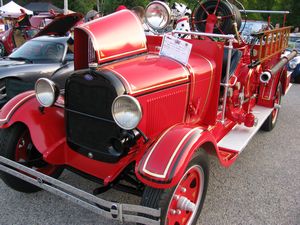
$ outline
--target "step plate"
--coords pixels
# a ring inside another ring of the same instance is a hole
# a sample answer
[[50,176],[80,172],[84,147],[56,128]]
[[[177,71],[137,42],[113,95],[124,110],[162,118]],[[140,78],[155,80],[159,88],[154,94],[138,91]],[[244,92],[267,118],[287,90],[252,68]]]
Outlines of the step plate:
[[253,113],[258,120],[258,122],[257,126],[250,128],[247,127],[243,125],[237,125],[222,139],[218,142],[218,147],[238,152],[240,153],[247,145],[252,138],[257,132],[273,110],[273,108],[268,108],[260,106],[255,106],[253,109]]

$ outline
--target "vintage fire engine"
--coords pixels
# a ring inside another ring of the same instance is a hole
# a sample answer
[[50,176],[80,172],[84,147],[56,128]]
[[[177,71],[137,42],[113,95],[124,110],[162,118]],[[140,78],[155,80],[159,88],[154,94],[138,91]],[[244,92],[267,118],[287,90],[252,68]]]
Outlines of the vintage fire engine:
[[[191,17],[192,31],[176,30],[164,36],[160,33],[170,24],[171,16],[168,5],[156,0],[147,7],[146,20],[154,35],[145,36],[140,20],[130,10],[123,10],[75,28],[75,73],[67,80],[64,91],[59,91],[55,83],[44,78],[37,81],[35,90],[20,94],[7,103],[0,112],[1,131],[0,136],[1,162],[0,167],[2,180],[10,187],[21,192],[33,192],[44,189],[70,200],[96,213],[115,220],[145,224],[188,225],[196,223],[205,199],[209,174],[207,155],[214,155],[225,168],[231,166],[253,136],[260,128],[269,131],[273,129],[277,121],[281,97],[288,92],[290,78],[284,65],[296,55],[296,51],[281,59],[281,54],[287,45],[290,27],[268,29],[252,35],[254,40],[247,45],[238,34],[241,18],[239,9],[227,1],[214,0],[200,3]],[[62,168],[67,168],[101,184],[92,194],[83,191],[56,179],[62,173]],[[106,201],[96,196],[112,188],[141,196],[141,205],[135,205]],[[177,39],[178,34],[185,38]]]

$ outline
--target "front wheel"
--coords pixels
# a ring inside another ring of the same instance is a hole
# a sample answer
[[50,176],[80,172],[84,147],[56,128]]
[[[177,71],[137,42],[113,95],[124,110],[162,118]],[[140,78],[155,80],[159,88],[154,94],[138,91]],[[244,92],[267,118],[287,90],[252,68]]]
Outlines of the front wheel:
[[146,187],[141,200],[141,205],[153,208],[161,208],[161,225],[195,225],[202,209],[206,193],[208,183],[209,173],[207,155],[202,152],[196,152],[193,158],[190,162],[186,170],[184,175],[176,187],[169,189],[157,189],[150,187]]
[[272,131],[275,126],[277,122],[279,113],[280,106],[282,93],[282,86],[280,82],[277,87],[277,89],[274,98],[274,109],[270,115],[266,120],[262,126],[261,129],[265,131]]
[[[22,124],[16,124],[8,128],[0,130],[0,155],[4,157],[14,161],[52,177],[57,178],[62,172],[63,168],[59,166],[49,164],[43,160],[42,154],[37,151],[32,142],[28,128]],[[22,192],[29,193],[36,192],[42,189],[31,184],[13,176],[3,172],[1,172],[1,178],[7,185],[15,190]]]

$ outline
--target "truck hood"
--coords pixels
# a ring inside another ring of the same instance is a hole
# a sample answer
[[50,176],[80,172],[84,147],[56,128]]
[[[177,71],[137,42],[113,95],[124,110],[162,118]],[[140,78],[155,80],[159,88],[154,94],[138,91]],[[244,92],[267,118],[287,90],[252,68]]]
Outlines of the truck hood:
[[50,35],[63,36],[74,26],[83,18],[83,15],[79,13],[70,13],[72,14],[64,15],[60,15],[54,18],[54,20],[44,28],[38,32],[35,36],[36,37],[42,36],[45,35]]
[[190,78],[190,74],[187,68],[181,64],[169,58],[153,54],[146,54],[148,55],[143,55],[127,60],[129,59],[119,62],[110,64],[106,66],[101,68],[109,70],[118,76],[125,86],[127,93],[134,95],[140,95],[145,93],[154,91],[188,82]]

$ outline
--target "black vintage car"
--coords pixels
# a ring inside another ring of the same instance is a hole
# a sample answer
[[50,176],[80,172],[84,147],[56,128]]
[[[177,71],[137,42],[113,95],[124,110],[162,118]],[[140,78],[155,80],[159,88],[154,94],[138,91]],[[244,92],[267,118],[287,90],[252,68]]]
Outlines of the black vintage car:
[[67,32],[77,23],[82,19],[82,14],[74,13],[59,18],[53,21],[37,34],[35,38],[28,41],[9,55],[9,56],[0,60],[0,108],[10,99],[16,95],[25,91],[34,89],[34,85],[37,79],[44,77],[51,79],[57,83],[63,89],[66,78],[74,71],[73,54],[73,40],[70,35],[66,36]]

